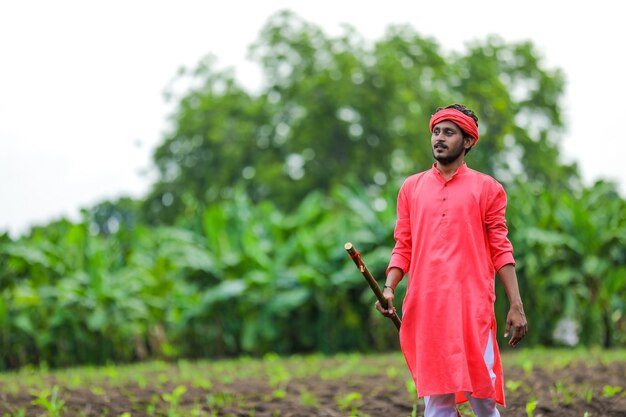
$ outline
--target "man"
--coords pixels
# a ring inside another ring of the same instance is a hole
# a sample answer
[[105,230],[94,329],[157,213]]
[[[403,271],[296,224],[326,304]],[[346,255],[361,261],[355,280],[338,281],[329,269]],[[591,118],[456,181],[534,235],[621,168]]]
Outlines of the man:
[[495,272],[499,275],[511,305],[506,319],[505,338],[512,332],[509,344],[515,347],[527,333],[527,324],[519,292],[512,249],[505,220],[506,195],[502,186],[492,177],[467,168],[464,157],[478,141],[478,117],[464,105],[455,104],[444,108],[438,108],[430,121],[432,153],[436,161],[431,169],[411,176],[405,180],[398,194],[397,219],[394,234],[396,242],[387,271],[384,295],[388,302],[388,310],[376,303],[377,310],[389,317],[395,314],[394,290],[405,274],[409,274],[406,296],[403,303],[403,320],[400,332],[401,347],[420,396],[425,398],[425,417],[457,417],[456,404],[469,400],[476,417],[499,417],[496,402],[505,406],[502,370],[496,338],[496,321],[493,307],[495,299]]

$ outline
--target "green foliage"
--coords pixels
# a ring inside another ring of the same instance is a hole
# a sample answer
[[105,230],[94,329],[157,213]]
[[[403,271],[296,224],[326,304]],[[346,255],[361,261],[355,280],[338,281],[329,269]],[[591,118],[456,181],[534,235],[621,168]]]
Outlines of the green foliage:
[[[365,188],[357,184],[335,187],[329,196],[311,192],[291,214],[280,210],[270,202],[254,203],[242,190],[235,190],[233,199],[209,206],[194,222],[197,228],[136,226],[132,233],[92,234],[88,223],[72,224],[62,221],[19,241],[1,244],[3,276],[13,277],[2,291],[3,318],[0,336],[5,368],[44,362],[54,366],[159,357],[196,357],[312,351],[372,350],[398,347],[394,327],[374,311],[371,292],[342,249],[346,239],[355,242],[374,275],[382,279],[393,241],[395,187]],[[626,205],[605,183],[598,183],[577,197],[567,192],[548,192],[531,183],[520,183],[509,190],[509,223],[518,261],[518,269],[529,321],[537,331],[529,333],[528,343],[554,344],[553,331],[561,317],[569,317],[581,322],[580,340],[586,344],[623,344],[625,280],[623,270]],[[498,319],[504,319],[508,303],[503,295],[497,300]],[[398,288],[397,300],[403,299],[404,285]],[[125,263],[119,261],[123,250]]]
[[[598,344],[607,347],[626,342],[621,336],[626,322],[624,318],[626,289],[626,252],[624,244],[626,240],[626,201],[618,195],[613,184],[601,181],[576,193],[568,191],[546,191],[542,184],[518,183],[510,190],[507,216],[512,239],[516,249],[517,267],[522,293],[525,294],[526,311],[530,322],[537,331],[530,332],[529,336],[533,341],[544,344],[553,344],[553,330],[561,318],[569,318],[580,324],[579,333],[580,341],[589,345]],[[504,313],[505,303],[500,303],[500,314]],[[506,298],[502,292],[501,299]]]

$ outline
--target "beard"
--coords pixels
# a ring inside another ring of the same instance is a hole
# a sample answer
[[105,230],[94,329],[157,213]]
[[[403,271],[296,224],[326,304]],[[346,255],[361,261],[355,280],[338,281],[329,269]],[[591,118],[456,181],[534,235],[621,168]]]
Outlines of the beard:
[[[435,154],[435,149],[432,150],[433,157],[436,161],[442,165],[448,165],[452,163],[458,159],[465,151],[464,144],[462,140],[457,147],[452,148],[447,156],[439,155]],[[440,146],[444,146],[444,149],[451,149],[446,145],[435,145],[434,148]]]

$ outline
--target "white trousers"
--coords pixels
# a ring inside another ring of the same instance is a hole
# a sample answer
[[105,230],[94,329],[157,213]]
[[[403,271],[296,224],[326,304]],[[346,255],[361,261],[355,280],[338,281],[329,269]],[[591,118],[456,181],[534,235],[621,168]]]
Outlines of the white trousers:
[[[457,417],[456,402],[454,393],[440,395],[426,396],[424,398],[425,407],[424,417]],[[473,398],[468,391],[465,394],[471,406],[476,417],[500,417],[499,411],[497,410],[494,398]],[[485,363],[489,371],[493,383],[495,383],[496,374],[493,372],[494,358],[494,351],[491,332],[490,331],[488,342],[484,354]]]

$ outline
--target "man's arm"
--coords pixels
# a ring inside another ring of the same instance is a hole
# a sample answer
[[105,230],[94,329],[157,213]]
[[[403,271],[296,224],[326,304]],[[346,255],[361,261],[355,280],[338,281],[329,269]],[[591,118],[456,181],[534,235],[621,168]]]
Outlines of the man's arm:
[[397,204],[397,219],[394,231],[394,238],[396,242],[394,247],[389,265],[386,271],[386,283],[382,293],[388,302],[388,308],[384,310],[378,301],[374,307],[382,314],[387,317],[392,317],[396,312],[393,306],[394,294],[394,290],[398,284],[403,278],[410,265],[411,249],[411,230],[409,204],[406,194],[405,182],[398,193]]
[[506,292],[510,305],[506,320],[506,324],[504,337],[508,337],[512,328],[513,330],[509,344],[515,348],[526,334],[528,330],[527,323],[519,290],[517,278],[514,266],[511,264],[506,264],[497,272]]

